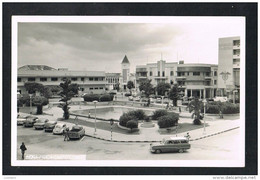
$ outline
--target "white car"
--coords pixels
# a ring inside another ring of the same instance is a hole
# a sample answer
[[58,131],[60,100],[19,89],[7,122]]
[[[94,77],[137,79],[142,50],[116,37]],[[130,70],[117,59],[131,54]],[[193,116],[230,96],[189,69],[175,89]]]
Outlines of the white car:
[[214,101],[227,102],[228,100],[228,98],[226,97],[216,97],[215,96]]
[[63,134],[63,133],[66,129],[67,128],[69,127],[64,123],[59,123],[57,124],[56,124],[53,130],[53,134],[58,135]]
[[23,125],[26,120],[28,116],[22,115],[18,115],[17,118],[17,125]]
[[129,101],[133,101],[133,96],[129,96],[128,99]]

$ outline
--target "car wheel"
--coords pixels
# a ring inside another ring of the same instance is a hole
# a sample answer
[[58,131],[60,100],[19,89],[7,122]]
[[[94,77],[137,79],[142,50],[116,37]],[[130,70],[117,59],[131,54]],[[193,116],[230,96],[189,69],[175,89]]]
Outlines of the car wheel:
[[179,149],[179,153],[183,153],[185,151],[183,149]]
[[157,154],[161,153],[161,151],[162,150],[158,149],[155,151]]

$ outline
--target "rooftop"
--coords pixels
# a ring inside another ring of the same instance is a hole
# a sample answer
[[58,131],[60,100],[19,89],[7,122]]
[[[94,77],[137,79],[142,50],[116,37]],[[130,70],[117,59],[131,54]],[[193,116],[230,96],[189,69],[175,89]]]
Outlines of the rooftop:
[[67,71],[49,70],[18,70],[18,76],[21,77],[57,77],[92,77],[105,77],[105,72],[103,71]]
[[121,64],[127,63],[130,64],[130,63],[126,55],[125,56]]

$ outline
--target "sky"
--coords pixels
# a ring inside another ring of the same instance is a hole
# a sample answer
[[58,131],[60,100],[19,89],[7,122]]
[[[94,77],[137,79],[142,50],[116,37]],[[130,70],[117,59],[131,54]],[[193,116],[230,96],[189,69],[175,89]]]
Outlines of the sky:
[[168,62],[177,62],[182,59],[186,63],[197,63],[218,64],[218,39],[223,37],[244,36],[244,24],[241,18],[195,18],[187,17],[177,21],[173,19],[169,22],[160,21],[145,23],[129,23],[125,22],[113,23],[88,23],[43,22],[18,22],[18,67],[25,65],[46,65],[55,68],[67,68],[70,70],[76,70],[116,72],[121,72],[121,62],[126,54],[131,65],[129,70],[134,73],[136,65],[144,65],[148,63],[155,63],[162,59]]

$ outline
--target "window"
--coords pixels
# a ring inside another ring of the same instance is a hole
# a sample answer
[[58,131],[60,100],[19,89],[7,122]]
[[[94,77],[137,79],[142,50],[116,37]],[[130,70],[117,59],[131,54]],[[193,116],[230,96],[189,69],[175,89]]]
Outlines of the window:
[[73,81],[77,81],[78,78],[74,77],[70,79]]
[[89,77],[89,81],[93,81],[93,77]]
[[150,76],[154,75],[153,74],[151,70],[150,72]]
[[96,76],[94,80],[97,81],[98,81],[98,78]]
[[210,76],[210,72],[206,72],[206,76],[209,77]]
[[97,87],[93,88],[96,90],[99,88]]
[[17,81],[20,82],[21,82],[21,78],[17,78]]
[[99,89],[103,89],[103,87],[99,87]]
[[189,76],[189,72],[187,72],[187,76]]
[[205,85],[208,86],[210,86],[210,81],[206,81]]
[[214,80],[214,85],[217,85],[217,80]]
[[174,72],[172,71],[170,71],[170,76],[174,76]]
[[47,81],[47,78],[40,78],[40,81]]
[[27,81],[35,81],[35,78],[31,77],[27,79],[29,80]]
[[200,76],[200,72],[193,72],[193,76]]
[[217,71],[214,71],[214,76],[217,76]]
[[162,74],[163,78],[165,76],[165,72],[163,70]]
[[177,76],[178,74],[179,78],[181,76],[185,76],[185,73],[183,72],[178,72]]
[[81,77],[81,81],[84,81],[84,77]]
[[92,86],[91,88],[88,89],[93,90]]
[[54,77],[53,78],[52,76],[51,81],[58,81],[58,78]]
[[160,71],[158,71],[158,76],[160,76]]

